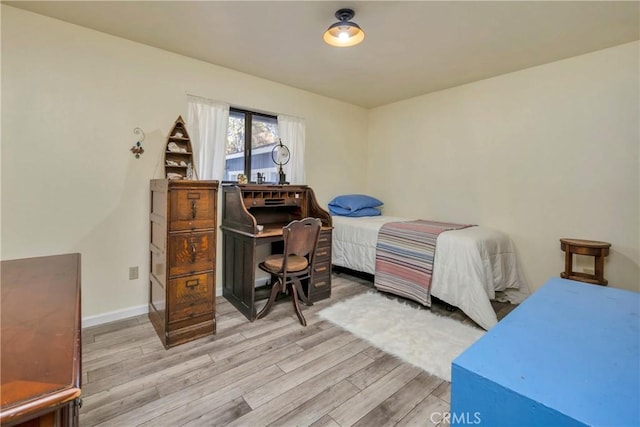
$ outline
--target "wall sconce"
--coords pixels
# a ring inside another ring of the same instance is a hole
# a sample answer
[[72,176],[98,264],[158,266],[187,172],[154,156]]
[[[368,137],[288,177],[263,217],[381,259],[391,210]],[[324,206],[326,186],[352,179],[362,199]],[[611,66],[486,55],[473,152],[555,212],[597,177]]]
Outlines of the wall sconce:
[[349,21],[355,16],[355,12],[351,9],[345,9],[347,8],[338,10],[335,14],[335,17],[340,21],[331,25],[325,32],[322,39],[329,45],[337,47],[347,47],[356,45],[363,41],[365,36],[364,31],[356,23]]
[[136,159],[140,158],[140,155],[145,152],[142,146],[142,142],[145,138],[145,134],[144,133],[140,128],[136,127],[133,131],[133,133],[137,135],[141,135],[141,136],[134,146],[131,147],[130,151],[135,155]]

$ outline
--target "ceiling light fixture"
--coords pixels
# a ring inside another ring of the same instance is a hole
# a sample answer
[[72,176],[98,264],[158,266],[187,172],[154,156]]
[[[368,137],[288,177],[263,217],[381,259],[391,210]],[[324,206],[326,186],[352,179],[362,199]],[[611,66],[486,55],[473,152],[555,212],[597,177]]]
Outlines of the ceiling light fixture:
[[325,32],[322,39],[329,45],[337,47],[347,47],[356,45],[364,40],[365,35],[362,29],[355,23],[350,21],[355,15],[355,12],[351,9],[345,9],[347,8],[338,10],[335,14],[335,17],[340,21],[331,25]]

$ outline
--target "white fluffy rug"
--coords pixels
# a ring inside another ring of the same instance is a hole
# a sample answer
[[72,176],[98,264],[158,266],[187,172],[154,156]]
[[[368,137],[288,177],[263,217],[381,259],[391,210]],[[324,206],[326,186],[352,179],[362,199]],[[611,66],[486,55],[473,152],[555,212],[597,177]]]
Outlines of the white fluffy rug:
[[320,317],[338,325],[382,350],[445,380],[451,381],[451,362],[468,347],[483,335],[483,331],[449,318],[433,314],[428,308],[415,308],[407,304],[386,297],[378,293],[369,292],[337,303],[319,312]]

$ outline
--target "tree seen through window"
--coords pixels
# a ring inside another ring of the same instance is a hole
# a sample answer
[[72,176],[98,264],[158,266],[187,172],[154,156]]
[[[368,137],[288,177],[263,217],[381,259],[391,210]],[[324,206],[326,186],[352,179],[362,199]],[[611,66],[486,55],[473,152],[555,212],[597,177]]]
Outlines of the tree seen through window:
[[225,180],[236,181],[239,174],[244,174],[253,182],[257,181],[257,173],[263,174],[265,182],[277,182],[277,169],[271,158],[272,147],[279,141],[278,134],[277,117],[233,108],[230,111],[227,135],[225,171]]

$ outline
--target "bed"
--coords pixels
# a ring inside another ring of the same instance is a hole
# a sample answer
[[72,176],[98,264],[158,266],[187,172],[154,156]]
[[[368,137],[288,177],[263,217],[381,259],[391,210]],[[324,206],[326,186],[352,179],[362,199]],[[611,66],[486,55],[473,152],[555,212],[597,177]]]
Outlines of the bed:
[[[511,302],[520,302],[529,292],[519,265],[515,248],[510,238],[504,233],[489,227],[473,226],[466,228],[442,232],[437,237],[431,284],[431,295],[460,309],[480,326],[487,330],[498,322],[490,301],[496,298],[496,292],[503,292]],[[332,261],[333,265],[356,271],[376,275],[376,248],[379,230],[388,222],[412,221],[405,218],[386,216],[369,216],[357,217],[333,216]]]

